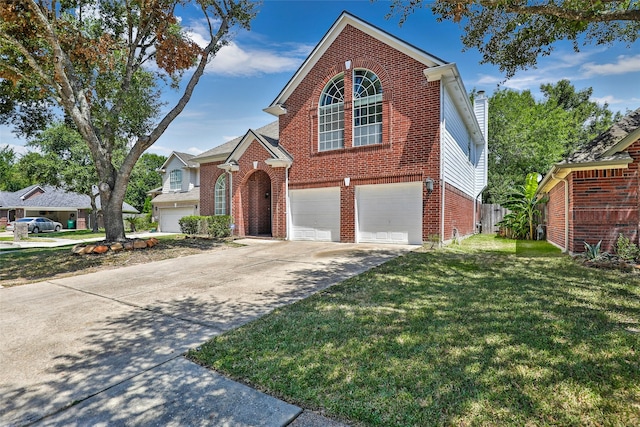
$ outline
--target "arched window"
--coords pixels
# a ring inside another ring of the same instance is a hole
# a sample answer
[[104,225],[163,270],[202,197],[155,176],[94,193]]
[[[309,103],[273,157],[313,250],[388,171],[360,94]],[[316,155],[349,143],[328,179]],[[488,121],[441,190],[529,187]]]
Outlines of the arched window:
[[321,95],[319,105],[319,151],[323,151],[342,148],[344,147],[344,75],[340,74],[331,80],[324,89]]
[[226,174],[222,173],[216,181],[214,189],[214,215],[227,215],[226,188]]
[[382,88],[381,83],[376,74],[368,70],[362,69],[354,69],[353,88],[353,146],[360,146],[382,143]]

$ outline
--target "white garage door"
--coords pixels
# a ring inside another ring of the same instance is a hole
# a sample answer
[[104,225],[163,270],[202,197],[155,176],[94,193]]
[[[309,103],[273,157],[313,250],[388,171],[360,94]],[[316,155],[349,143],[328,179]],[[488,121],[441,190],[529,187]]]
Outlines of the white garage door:
[[340,241],[340,187],[330,187],[315,189],[293,190],[289,191],[292,226],[291,235],[292,240]]
[[356,187],[356,199],[358,238],[358,242],[383,243],[422,244],[422,182],[413,182],[411,183],[369,185]]
[[179,233],[181,232],[179,224],[179,221],[182,217],[187,216],[194,215],[194,207],[188,207],[184,208],[159,208],[159,225],[160,231],[165,232],[174,232]]

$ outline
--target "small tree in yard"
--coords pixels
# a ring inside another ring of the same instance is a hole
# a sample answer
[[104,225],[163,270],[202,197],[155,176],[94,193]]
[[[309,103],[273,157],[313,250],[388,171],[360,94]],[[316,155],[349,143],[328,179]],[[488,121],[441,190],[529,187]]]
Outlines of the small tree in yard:
[[518,239],[534,239],[534,231],[538,223],[540,212],[537,207],[546,200],[542,198],[538,198],[536,193],[538,188],[538,174],[534,173],[529,173],[525,179],[525,185],[518,188],[513,192],[507,202],[503,206],[511,211],[497,225],[508,229],[508,236]]
[[[3,0],[0,5],[0,123],[12,124],[16,133],[29,137],[47,127],[52,117],[62,111],[71,120],[87,146],[96,170],[107,241],[125,240],[122,207],[128,182],[134,166],[144,151],[151,147],[186,106],[209,61],[227,41],[230,29],[237,25],[248,29],[256,5],[248,0],[168,0],[146,1],[108,0]],[[208,33],[205,46],[197,45],[182,25],[178,13],[181,7],[197,6]],[[182,93],[175,105],[162,116],[160,99],[164,86],[178,90]],[[190,73],[185,85],[179,85],[186,70]],[[121,148],[124,153],[123,159],[116,155]]]

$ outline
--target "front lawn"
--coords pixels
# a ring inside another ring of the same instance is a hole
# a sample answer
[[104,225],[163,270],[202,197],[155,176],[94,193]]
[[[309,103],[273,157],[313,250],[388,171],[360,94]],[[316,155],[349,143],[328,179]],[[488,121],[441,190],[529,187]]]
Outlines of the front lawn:
[[640,426],[640,278],[633,274],[585,268],[545,243],[518,243],[489,236],[478,236],[441,250],[406,255],[231,332],[213,339],[188,357],[304,408],[317,409],[353,425],[382,426],[478,425],[571,425]]

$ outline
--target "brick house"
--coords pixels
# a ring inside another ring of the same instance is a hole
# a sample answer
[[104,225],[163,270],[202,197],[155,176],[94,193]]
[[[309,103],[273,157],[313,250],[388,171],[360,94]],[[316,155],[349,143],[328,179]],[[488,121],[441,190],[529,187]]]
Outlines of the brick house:
[[638,243],[638,234],[640,223],[640,196],[639,192],[640,180],[639,170],[640,164],[640,108],[629,114],[590,142],[584,147],[553,167],[542,180],[539,187],[539,193],[548,195],[549,199],[546,208],[547,240],[568,253],[584,252],[584,242],[594,244],[602,240],[602,250],[612,251],[620,232],[634,243]]
[[482,92],[472,106],[455,64],[446,62],[381,30],[344,11],[271,104],[263,110],[277,117],[277,121],[197,156],[191,160],[200,163],[201,176],[200,201],[202,214],[226,213],[234,217],[236,235],[264,235],[295,240],[402,243],[419,244],[428,240],[446,241],[474,233],[479,218],[479,196],[487,181],[487,100]]

